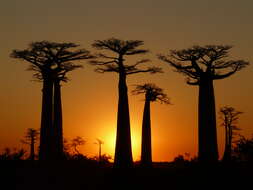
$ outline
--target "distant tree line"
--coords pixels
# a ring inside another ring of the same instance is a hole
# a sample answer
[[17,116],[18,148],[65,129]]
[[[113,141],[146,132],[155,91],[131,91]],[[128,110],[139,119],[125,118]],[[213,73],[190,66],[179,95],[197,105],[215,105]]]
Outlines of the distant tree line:
[[[163,73],[160,67],[152,66],[146,67],[143,65],[151,61],[148,59],[141,59],[135,63],[128,64],[126,59],[130,56],[147,54],[150,50],[140,48],[145,42],[138,40],[124,40],[113,38],[103,40],[95,40],[91,46],[100,52],[91,54],[87,49],[77,49],[79,45],[72,43],[61,43],[45,41],[35,42],[31,43],[27,49],[23,50],[12,50],[11,57],[25,61],[29,63],[29,70],[35,71],[34,77],[43,83],[39,154],[39,160],[59,160],[64,159],[63,132],[61,98],[61,82],[68,82],[67,73],[83,66],[74,63],[79,60],[88,60],[88,63],[98,67],[94,70],[99,73],[112,72],[117,73],[118,77],[118,95],[117,130],[114,163],[114,167],[119,168],[128,168],[133,166],[130,130],[130,123],[128,98],[127,77],[139,73],[152,73],[150,74]],[[166,63],[177,72],[183,74],[186,78],[187,84],[198,86],[199,90],[198,117],[198,160],[205,163],[218,162],[218,155],[215,99],[213,81],[226,78],[234,74],[249,65],[249,62],[242,60],[232,60],[228,59],[231,46],[223,45],[207,45],[205,46],[194,46],[187,49],[177,50],[170,50],[168,55],[159,54],[158,59]],[[152,167],[150,102],[158,100],[165,103],[169,103],[169,99],[162,89],[153,84],[137,85],[134,94],[145,93],[145,103],[143,116],[142,133],[142,149],[141,162],[144,167]],[[226,154],[230,154],[231,147],[231,132],[225,132],[230,135],[226,137],[229,145],[226,145]],[[227,123],[225,129],[229,128]]]
[[[103,153],[102,152],[101,146],[100,146],[98,155],[94,156],[88,156],[84,154],[79,150],[82,145],[83,147],[86,143],[86,140],[79,136],[76,136],[75,138],[69,139],[64,138],[63,143],[63,159],[68,160],[81,161],[88,164],[98,165],[108,167],[106,166],[111,166],[112,157],[110,155]],[[2,151],[0,153],[0,161],[3,160],[35,160],[39,159],[39,148],[36,144],[37,141],[39,137],[39,131],[36,129],[28,128],[25,133],[24,138],[20,141],[24,144],[28,145],[29,147],[29,151],[23,148],[6,148]],[[103,142],[99,139],[96,139],[97,142]],[[93,143],[96,144],[98,143]]]

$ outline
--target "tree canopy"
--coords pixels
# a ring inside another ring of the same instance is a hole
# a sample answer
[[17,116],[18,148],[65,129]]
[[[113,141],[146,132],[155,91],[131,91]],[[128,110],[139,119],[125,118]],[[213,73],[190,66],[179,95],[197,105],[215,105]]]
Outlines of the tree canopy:
[[123,64],[124,60],[125,62],[124,56],[133,55],[145,54],[149,52],[147,49],[138,49],[138,47],[143,45],[143,41],[137,40],[122,40],[114,38],[109,38],[111,39],[103,40],[97,40],[91,45],[95,48],[99,50],[109,50],[117,55],[108,55],[104,53],[101,53],[97,54],[97,58],[100,60],[96,59],[90,61],[91,64],[99,66],[101,66],[96,69],[96,71],[100,73],[109,72],[118,72],[116,73],[124,72],[126,75],[139,73],[144,72],[154,73],[161,72],[161,68],[157,67],[150,67],[144,68],[138,67],[144,63],[150,62],[150,60],[148,59],[142,59],[138,61],[134,64],[130,65]]
[[164,92],[162,88],[160,88],[154,84],[150,83],[145,83],[147,84],[140,85],[136,85],[136,87],[132,92],[134,95],[143,94],[143,93],[146,94],[146,98],[150,101],[157,101],[157,100],[161,102],[161,103],[170,104],[170,101],[168,97]]
[[76,49],[79,45],[72,43],[61,43],[45,41],[41,41],[39,42],[34,42],[30,43],[28,48],[24,50],[13,50],[10,56],[16,58],[26,61],[30,63],[28,70],[35,71],[33,76],[40,81],[49,77],[56,78],[62,81],[67,82],[68,78],[66,77],[66,73],[73,70],[77,68],[81,68],[83,66],[79,64],[74,64],[73,61],[94,58],[87,49]]
[[205,46],[194,46],[190,48],[186,49],[178,50],[171,50],[168,55],[158,55],[158,58],[172,66],[175,70],[177,72],[184,74],[186,77],[187,83],[191,85],[198,85],[201,77],[205,74],[207,74],[214,80],[222,79],[228,77],[236,72],[249,65],[249,62],[242,60],[228,60],[229,54],[229,50],[233,47],[228,45],[207,45]]

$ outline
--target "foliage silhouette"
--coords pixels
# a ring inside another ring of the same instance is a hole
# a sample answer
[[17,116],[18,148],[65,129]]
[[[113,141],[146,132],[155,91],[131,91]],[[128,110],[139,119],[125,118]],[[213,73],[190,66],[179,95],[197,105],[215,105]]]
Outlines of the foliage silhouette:
[[118,102],[117,129],[116,143],[114,163],[114,167],[119,168],[126,168],[134,166],[133,165],[131,145],[130,120],[129,117],[128,92],[127,88],[126,77],[129,75],[140,73],[154,73],[161,72],[161,68],[155,67],[149,67],[145,69],[138,66],[150,61],[147,59],[143,59],[131,65],[125,65],[125,57],[131,55],[139,55],[148,53],[148,50],[144,49],[139,49],[139,47],[143,45],[143,41],[137,40],[122,40],[114,38],[112,38],[105,40],[97,40],[91,45],[98,50],[103,50],[115,53],[112,55],[101,53],[96,56],[101,59],[95,59],[91,61],[91,64],[98,66],[100,66],[95,70],[100,73],[111,72],[115,72],[119,75],[118,92],[119,97]]
[[169,98],[167,96],[163,91],[162,89],[158,87],[154,84],[152,84],[146,83],[148,84],[140,85],[136,85],[136,88],[131,92],[135,95],[141,94],[145,94],[145,102],[143,115],[142,130],[142,134],[141,155],[141,159],[140,163],[142,167],[152,167],[152,154],[151,143],[152,145],[151,138],[151,128],[150,107],[150,102],[160,101],[161,103],[170,104]]
[[80,146],[84,145],[86,142],[82,137],[78,136],[76,137],[71,140],[70,147],[73,148],[74,151],[78,156],[80,153],[77,147]]
[[7,148],[4,149],[3,153],[0,154],[0,161],[3,160],[22,160],[26,157],[25,156],[26,151],[23,149],[18,149],[18,150],[14,148],[12,151],[11,149],[7,147]]
[[239,140],[236,141],[233,153],[237,160],[241,161],[252,162],[253,160],[253,138],[247,138],[241,135],[240,136]]
[[39,138],[39,134],[38,130],[32,128],[28,128],[25,134],[24,139],[21,140],[22,143],[27,144],[30,146],[30,153],[29,158],[30,160],[34,160],[35,158],[35,152],[34,147],[35,149],[35,144]]
[[232,158],[232,141],[234,137],[235,133],[236,135],[235,131],[240,130],[236,125],[238,121],[239,117],[239,115],[243,113],[244,112],[237,111],[232,107],[225,106],[221,108],[220,107],[220,112],[219,112],[221,120],[222,120],[221,126],[225,128],[225,148],[223,157],[223,161],[229,162]]
[[190,48],[186,49],[178,50],[171,50],[169,55],[158,55],[158,58],[167,63],[172,67],[178,72],[186,76],[187,84],[191,85],[195,85],[199,86],[198,124],[199,134],[198,141],[199,139],[198,155],[200,162],[216,162],[218,159],[218,154],[216,124],[215,98],[214,94],[213,81],[226,78],[246,67],[249,63],[243,60],[227,60],[229,50],[231,49],[231,46],[223,45],[207,45],[205,46],[194,46]]
[[101,154],[100,158],[99,159],[99,163],[103,165],[110,164],[110,160],[112,160],[112,156],[105,154]]
[[87,50],[83,49],[74,49],[80,46],[73,43],[60,43],[44,41],[30,43],[28,49],[22,50],[13,50],[10,56],[14,58],[20,59],[26,61],[30,63],[28,70],[35,71],[33,76],[38,80],[43,82],[42,99],[41,127],[40,130],[40,147],[39,160],[58,160],[63,158],[63,145],[62,122],[62,115],[61,98],[60,83],[61,81],[65,82],[69,81],[65,74],[75,69],[80,68],[83,66],[74,64],[73,62],[79,60],[89,59],[94,57]]

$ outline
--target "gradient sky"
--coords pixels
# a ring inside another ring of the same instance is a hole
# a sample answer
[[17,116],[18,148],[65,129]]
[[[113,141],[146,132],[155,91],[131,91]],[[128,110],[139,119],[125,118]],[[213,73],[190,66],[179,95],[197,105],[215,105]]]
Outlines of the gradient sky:
[[[156,54],[165,53],[172,49],[180,49],[189,47],[193,45],[220,44],[227,44],[235,46],[231,52],[231,59],[243,59],[253,63],[253,24],[252,0],[178,0],[172,1],[166,0],[50,0],[37,1],[33,0],[6,0],[1,2],[0,11],[1,34],[0,39],[0,62],[1,66],[0,75],[0,100],[1,104],[0,115],[0,148],[25,146],[19,142],[28,127],[40,128],[41,94],[41,83],[32,82],[32,72],[25,71],[29,64],[8,57],[12,49],[25,49],[30,42],[44,40],[60,42],[74,42],[95,53],[90,44],[97,39],[106,39],[112,37],[134,40],[143,40],[146,45],[142,46],[152,51],[148,56],[138,56],[128,59],[133,61],[139,58],[152,58],[152,64],[163,68],[165,73],[156,75],[142,74],[128,78],[129,91],[133,89],[132,85],[147,82],[152,82],[163,88],[171,99],[173,105],[162,105],[158,103],[153,103],[151,109],[152,124],[153,156],[153,161],[171,161],[176,155],[188,152],[193,156],[197,154],[197,102],[198,88],[186,85],[183,76],[172,71],[170,67],[156,58]],[[87,140],[87,144],[82,148],[82,152],[91,156],[97,155],[98,146],[94,144],[96,138],[102,139],[105,143],[102,148],[103,153],[114,154],[114,146],[116,130],[117,102],[117,77],[116,73],[99,74],[94,72],[94,67],[83,62],[84,68],[70,74],[71,81],[63,85],[62,90],[64,125],[64,136],[69,139],[78,135]],[[245,112],[240,118],[239,126],[243,129],[240,133],[250,138],[253,133],[253,86],[251,82],[253,77],[253,67],[252,65],[229,78],[215,82],[215,89],[217,110],[224,105],[232,106],[238,110]],[[131,128],[134,159],[140,159],[140,140],[143,104],[143,96],[132,96],[129,92],[129,97],[131,116]],[[224,133],[222,128],[218,126],[219,151],[221,155],[223,150]]]

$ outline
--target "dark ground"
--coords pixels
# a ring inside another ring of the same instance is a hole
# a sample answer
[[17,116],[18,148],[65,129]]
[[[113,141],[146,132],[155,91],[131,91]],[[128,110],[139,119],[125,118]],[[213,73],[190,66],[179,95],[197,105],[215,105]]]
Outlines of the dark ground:
[[1,178],[0,189],[35,190],[78,190],[107,189],[173,189],[245,189],[253,189],[253,164],[245,163],[240,163],[227,165],[221,164],[211,165],[205,166],[194,163],[195,164],[182,164],[156,163],[153,169],[144,169],[136,167],[132,169],[125,170],[113,169],[110,167],[101,167],[97,165],[92,165],[79,161],[67,161],[51,163],[42,163],[37,161],[33,162],[29,161],[1,161],[0,164]]

